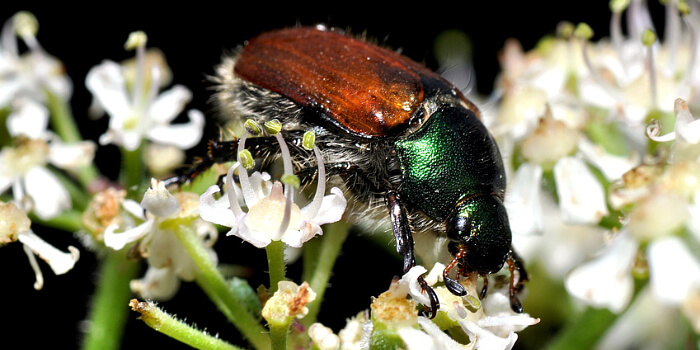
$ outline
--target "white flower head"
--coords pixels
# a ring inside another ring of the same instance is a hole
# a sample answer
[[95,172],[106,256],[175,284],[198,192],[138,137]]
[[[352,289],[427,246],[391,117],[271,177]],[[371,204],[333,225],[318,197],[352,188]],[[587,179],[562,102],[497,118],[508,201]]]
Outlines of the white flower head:
[[80,254],[79,250],[72,246],[68,247],[69,252],[63,252],[43,240],[30,229],[31,223],[25,212],[14,203],[8,203],[0,202],[0,246],[19,240],[24,245],[24,250],[29,259],[36,276],[35,289],[40,290],[43,286],[43,275],[36,259],[35,255],[47,262],[56,275],[64,274],[71,270],[79,258]]
[[[65,101],[69,99],[72,93],[72,83],[65,73],[65,68],[60,61],[46,53],[39,44],[35,36],[38,30],[38,23],[32,14],[25,12],[19,12],[5,22],[0,33],[0,81],[0,107],[8,106],[16,97],[27,97],[36,101],[46,101],[45,89]],[[26,53],[20,54],[16,36],[20,36],[29,49]]]
[[19,98],[15,101],[15,108],[8,118],[8,129],[14,141],[14,146],[3,148],[0,152],[0,193],[12,188],[14,199],[19,202],[30,201],[31,205],[27,205],[26,209],[31,210],[42,219],[51,219],[72,206],[69,193],[59,179],[46,165],[50,164],[64,170],[70,170],[88,164],[92,161],[96,145],[88,141],[67,144],[63,142],[55,135],[47,130],[48,120],[48,109],[31,99]]
[[[335,187],[331,189],[331,194],[324,196],[325,188],[325,170],[320,150],[314,146],[319,171],[316,192],[312,201],[301,209],[294,201],[294,186],[290,184],[284,185],[278,181],[270,183],[268,174],[256,172],[249,176],[240,161],[230,168],[226,177],[226,195],[217,200],[213,196],[220,191],[218,185],[211,186],[200,198],[201,217],[205,220],[231,228],[227,235],[234,235],[259,248],[265,247],[273,241],[282,241],[291,247],[297,248],[310,239],[323,233],[320,226],[327,223],[337,222],[342,218],[347,202],[341,190]],[[291,173],[291,160],[285,142],[279,133],[276,136],[282,148],[285,173]],[[240,189],[233,184],[233,170],[238,170],[240,181]],[[244,149],[245,137],[239,140],[239,152]],[[241,207],[241,196],[244,205],[249,209],[247,213]]]
[[[204,124],[204,115],[198,110],[188,110],[189,123],[170,125],[182,111],[191,98],[191,92],[183,86],[177,85],[159,95],[158,90],[160,86],[161,70],[157,65],[150,65],[151,71],[145,73],[145,39],[136,46],[137,56],[137,73],[132,85],[127,84],[127,68],[115,62],[107,60],[90,70],[86,78],[86,85],[100,105],[105,109],[110,116],[109,130],[99,138],[101,144],[115,143],[130,151],[137,149],[145,138],[157,143],[175,146],[184,149],[190,148],[197,144],[201,138]],[[146,73],[150,73],[150,82],[146,78]],[[130,92],[126,86],[132,86]]]
[[[106,246],[116,250],[122,249],[128,244],[136,242],[139,254],[148,259],[149,270],[143,279],[132,281],[132,290],[145,297],[160,298],[164,300],[173,296],[177,290],[180,280],[193,281],[197,267],[173,231],[165,224],[170,220],[181,220],[192,228],[202,241],[212,261],[217,261],[217,257],[212,247],[217,237],[217,232],[214,226],[198,218],[198,198],[196,194],[188,192],[180,192],[172,194],[166,189],[163,182],[152,179],[151,186],[145,194],[140,205],[130,200],[125,200],[122,205],[129,215],[137,218],[143,222],[137,226],[126,227],[124,231],[118,233],[119,225],[115,223],[106,228],[104,234],[104,242]],[[177,282],[172,280],[175,276],[179,279]],[[122,219],[123,223],[131,221]]]

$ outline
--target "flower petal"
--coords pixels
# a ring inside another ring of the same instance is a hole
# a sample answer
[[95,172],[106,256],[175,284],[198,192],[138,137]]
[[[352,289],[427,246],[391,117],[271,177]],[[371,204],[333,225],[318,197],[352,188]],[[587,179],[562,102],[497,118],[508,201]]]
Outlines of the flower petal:
[[622,175],[639,164],[640,159],[638,153],[633,153],[627,157],[616,156],[608,153],[599,145],[595,144],[586,138],[581,138],[578,145],[579,149],[585,158],[599,169],[609,181],[620,179]]
[[67,169],[88,165],[91,163],[94,157],[96,146],[93,141],[85,141],[68,144],[64,143],[57,138],[56,138],[50,143],[49,152],[49,161],[53,164],[60,168]]
[[180,284],[180,280],[174,272],[169,268],[155,268],[149,266],[144,277],[130,282],[130,286],[131,290],[142,298],[151,300],[166,301],[172,299],[178,291]]
[[693,255],[688,248],[679,237],[673,236],[669,236],[654,240],[650,243],[647,251],[649,263],[649,267],[651,290],[656,299],[662,302],[680,306],[691,291],[700,286],[700,263]]
[[504,206],[507,208],[511,229],[514,234],[524,235],[542,233],[543,227],[543,218],[541,200],[540,201],[541,191],[542,167],[531,163],[524,163],[519,167],[514,176],[514,179],[506,195]]
[[[201,218],[208,222],[232,228],[237,227],[237,220],[233,213],[229,208],[229,204],[228,200],[216,200],[213,195],[221,190],[217,185],[212,185],[200,196],[199,209]],[[227,199],[226,197],[222,197],[223,199]]]
[[27,193],[33,200],[34,204],[33,211],[42,219],[49,219],[58,215],[65,210],[71,208],[71,199],[69,193],[55,175],[47,169],[43,167],[34,167],[25,174],[24,182]]
[[7,127],[10,135],[14,136],[23,135],[30,138],[36,138],[43,139],[47,131],[49,116],[49,112],[47,108],[36,102],[27,98],[21,98],[15,103],[15,110],[7,118]]
[[577,224],[597,224],[602,218],[608,214],[606,203],[604,190],[601,184],[582,160],[575,157],[563,158],[554,165],[554,173],[562,218],[566,223]]
[[[313,222],[319,225],[336,222],[342,218],[347,206],[347,201],[339,188],[333,187],[331,190],[331,194],[324,196],[320,209],[315,218],[312,218]],[[309,206],[305,206],[301,211],[302,217],[305,217],[305,210]]]
[[299,230],[287,230],[283,235],[281,240],[288,245],[295,248],[300,248],[303,244],[311,239],[317,235],[322,235],[323,233],[321,227],[317,224],[313,222],[303,222]]
[[141,203],[141,206],[149,212],[161,218],[165,218],[177,215],[180,211],[180,204],[176,198],[165,188],[164,182],[152,178],[151,182],[151,186],[145,193]]
[[69,253],[62,252],[39,237],[30,230],[20,233],[17,239],[26,246],[30,247],[34,253],[49,264],[55,274],[59,275],[64,274],[72,269],[79,258],[80,254],[79,250],[72,246],[68,246]]
[[193,147],[198,144],[202,136],[204,125],[204,116],[199,110],[189,110],[188,114],[190,121],[184,124],[166,124],[153,127],[146,131],[147,138],[154,142],[163,144],[172,145],[182,149],[188,149]]
[[407,288],[406,292],[412,296],[416,301],[424,305],[431,305],[430,299],[418,281],[418,278],[427,272],[426,268],[420,265],[416,265],[409,270],[406,274],[404,274],[399,282],[399,285]]
[[599,257],[574,269],[566,279],[565,284],[567,291],[572,295],[595,307],[605,307],[616,313],[621,312],[628,304],[632,295],[634,284],[630,271],[637,251],[638,243],[625,231],[621,231]]
[[238,230],[234,232],[233,229],[226,235],[232,235],[236,236],[253,245],[258,248],[264,248],[272,242],[271,238],[270,238],[266,232],[259,232],[250,230],[244,223],[246,215],[243,215],[239,220]]
[[487,330],[480,327],[475,323],[465,319],[458,320],[458,322],[461,327],[469,337],[474,346],[474,349],[500,349],[507,350],[512,349],[518,337],[516,333],[510,332],[506,338],[499,337]]
[[119,123],[123,123],[123,120],[130,114],[130,103],[127,94],[126,85],[120,65],[115,62],[106,60],[99,65],[92,68],[87,74],[85,84],[88,89],[112,118],[119,118]]
[[111,225],[106,228],[104,232],[104,242],[106,246],[118,251],[128,244],[136,241],[142,238],[148,233],[152,231],[154,224],[154,220],[148,220],[138,226],[120,233],[115,233],[115,230],[119,227],[116,225]]
[[148,115],[151,121],[157,124],[168,124],[183,111],[185,106],[192,98],[192,93],[185,86],[177,85],[169,90],[163,91],[152,103],[148,111]]

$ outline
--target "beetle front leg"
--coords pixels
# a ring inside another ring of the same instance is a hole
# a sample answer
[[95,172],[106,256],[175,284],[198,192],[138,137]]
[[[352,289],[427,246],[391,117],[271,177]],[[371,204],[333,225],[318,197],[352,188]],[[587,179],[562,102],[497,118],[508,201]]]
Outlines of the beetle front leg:
[[[516,294],[520,292],[524,286],[524,283],[528,280],[528,276],[524,266],[522,258],[511,248],[511,250],[506,261],[508,265],[510,273],[510,278],[509,293],[511,309],[517,313],[523,313],[523,308]],[[516,283],[514,272],[518,271],[518,280]]]
[[[411,268],[415,266],[414,243],[412,234],[406,211],[400,200],[398,193],[390,189],[385,196],[385,202],[389,210],[393,232],[396,242],[397,252],[403,255],[404,261],[403,273],[407,273]],[[427,311],[431,318],[435,317],[439,308],[439,301],[435,292],[427,283],[421,275],[418,279],[422,289],[427,293],[430,300],[430,305]]]

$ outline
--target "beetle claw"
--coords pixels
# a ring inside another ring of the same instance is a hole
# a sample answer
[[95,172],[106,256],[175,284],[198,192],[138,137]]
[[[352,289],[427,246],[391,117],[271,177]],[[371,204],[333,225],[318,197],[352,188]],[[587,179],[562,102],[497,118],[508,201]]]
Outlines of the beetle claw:
[[433,288],[431,288],[421,275],[418,279],[423,291],[427,293],[430,300],[430,306],[425,306],[425,312],[428,316],[431,319],[435,318],[436,314],[439,309],[439,300],[436,293]]

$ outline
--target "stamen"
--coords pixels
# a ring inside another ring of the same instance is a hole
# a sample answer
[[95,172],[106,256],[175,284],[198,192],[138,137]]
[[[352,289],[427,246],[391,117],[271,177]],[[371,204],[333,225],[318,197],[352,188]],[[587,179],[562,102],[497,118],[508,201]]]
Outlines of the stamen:
[[676,56],[681,35],[680,26],[680,18],[676,0],[669,0],[666,6],[666,17],[665,22],[666,24],[664,42],[668,46],[669,54],[667,65],[670,72],[675,72]]
[[320,150],[315,144],[313,148],[317,160],[318,168],[318,174],[316,191],[312,202],[309,207],[309,210],[307,211],[304,219],[309,219],[315,217],[320,209],[323,199],[325,193],[326,175],[325,171],[325,167]]
[[36,278],[34,285],[35,290],[42,290],[44,282],[43,275],[37,261],[33,251],[29,246],[23,245],[24,250],[29,260],[31,266],[35,274]]
[[692,21],[688,19],[688,16],[683,16],[682,19],[685,24],[688,28],[688,32],[690,37],[690,57],[685,72],[683,81],[679,88],[682,89],[690,84],[693,77],[697,58],[698,44],[698,38],[695,31],[696,29]]
[[144,31],[135,31],[130,34],[124,46],[126,51],[136,50],[136,76],[133,83],[132,94],[132,102],[140,101],[143,93],[145,61],[145,49],[147,37]]
[[240,217],[243,213],[243,212],[238,201],[238,197],[236,193],[235,189],[233,185],[233,173],[234,169],[238,168],[240,164],[237,163],[230,167],[227,173],[225,181],[226,191],[230,205],[230,208],[236,218]]
[[656,34],[652,30],[647,28],[642,34],[642,42],[647,48],[647,65],[649,70],[650,80],[650,85],[652,101],[652,105],[655,110],[658,106],[656,74],[655,70],[653,54],[653,45],[656,41]]
[[239,181],[241,188],[241,190],[245,200],[245,202],[249,208],[255,204],[258,199],[250,184],[249,176],[248,175],[247,170],[243,164],[240,159],[240,155],[245,149],[245,143],[248,136],[248,132],[241,137],[238,146],[238,154],[239,156],[237,160],[239,164]]
[[[148,94],[145,98],[142,108],[148,106],[157,98],[160,84],[161,74],[161,69],[156,65],[151,66],[151,76],[149,89]],[[140,83],[145,84],[145,81]]]
[[39,24],[36,18],[32,13],[25,11],[21,11],[13,16],[13,20],[15,32],[20,36],[31,50],[42,50],[36,39],[36,35],[38,32],[38,28]]
[[[610,27],[611,38],[612,44],[616,52],[617,52],[618,58],[621,62],[623,59],[623,46],[624,38],[622,33],[621,22],[622,12],[626,9],[629,4],[629,0],[611,0],[610,3],[610,9],[612,13]],[[624,68],[627,69],[626,65]]]
[[582,41],[582,53],[585,65],[586,65],[592,77],[608,94],[621,103],[625,101],[625,98],[611,86],[608,83],[600,74],[597,69],[596,70],[592,63],[588,51],[589,40],[593,35],[592,29],[585,23],[580,23],[574,32],[574,36],[580,38]]
[[[294,200],[295,191],[295,187],[285,184],[285,195],[286,199],[284,217],[279,229],[279,233],[280,237],[288,228],[291,214],[291,207]],[[282,133],[277,133],[274,135],[279,144],[282,155],[284,174],[293,174],[293,170],[290,152],[288,147],[281,134]]]

